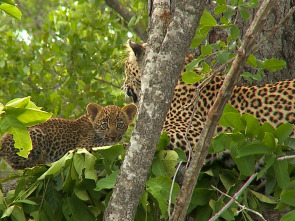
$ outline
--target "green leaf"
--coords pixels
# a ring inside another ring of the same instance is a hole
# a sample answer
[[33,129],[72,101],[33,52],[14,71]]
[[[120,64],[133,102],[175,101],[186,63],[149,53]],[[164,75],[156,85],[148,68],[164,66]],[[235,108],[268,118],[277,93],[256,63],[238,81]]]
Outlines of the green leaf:
[[202,56],[211,55],[212,53],[212,47],[208,44],[206,45],[202,45],[201,48],[201,54]]
[[67,220],[76,221],[87,220],[92,221],[96,220],[93,214],[90,210],[89,207],[86,206],[84,202],[80,200],[76,197],[66,197],[64,200],[62,207],[63,213]]
[[201,17],[200,21],[200,25],[207,26],[213,26],[213,27],[217,25],[217,22],[213,16],[206,10],[205,9]]
[[165,174],[165,169],[163,163],[159,157],[155,157],[152,164],[152,173],[156,176],[166,175]]
[[44,177],[51,175],[55,175],[59,173],[63,168],[65,165],[67,160],[69,160],[73,158],[73,151],[74,150],[70,151],[62,157],[62,158],[55,162],[51,164],[51,167],[44,173],[38,179],[38,180],[42,180],[46,178]]
[[100,153],[110,161],[113,162],[119,155],[123,154],[124,150],[124,149],[123,145],[116,145],[112,146],[110,146],[96,147],[91,149]]
[[232,106],[228,104],[226,104],[224,108],[223,113],[231,112],[235,113],[239,113],[239,111],[235,108]]
[[265,61],[263,61],[262,66],[263,69],[268,69],[266,70],[274,71],[284,68],[286,66],[286,62],[283,60],[279,60],[274,58],[270,58],[272,59],[269,59]]
[[266,132],[271,133],[273,134],[275,131],[274,127],[270,124],[268,122],[264,122],[262,126],[259,128],[258,133],[257,139],[260,140],[262,140],[264,137]]
[[[153,196],[158,202],[161,212],[162,216],[167,219],[167,202],[169,198],[170,188],[171,188],[172,180],[167,177],[163,176],[159,176],[154,178],[150,178],[146,183],[146,191],[153,195]],[[178,184],[174,182],[174,185],[172,193],[172,202],[174,202],[177,195],[180,189]]]
[[189,71],[194,70],[195,67],[200,65],[198,64],[204,59],[202,58],[204,57],[200,56],[199,57],[190,62],[187,66],[186,64],[186,72],[191,72]]
[[27,127],[29,127],[39,123],[42,123],[48,120],[52,115],[52,113],[50,113],[43,111],[35,109],[25,109],[21,114],[17,116],[17,119]]
[[257,192],[250,189],[249,189],[253,195],[255,195],[258,200],[265,203],[272,204],[276,204],[277,202],[262,194]]
[[256,143],[252,143],[241,148],[238,152],[237,158],[253,155],[258,154],[267,154],[271,153],[271,149],[263,144],[263,143],[258,142]]
[[113,172],[110,175],[97,181],[96,186],[95,191],[99,191],[103,189],[112,189],[114,186],[116,182],[117,176],[119,171],[118,170]]
[[3,213],[1,217],[2,218],[9,217],[13,211],[15,207],[15,205],[11,206],[9,206]]
[[73,161],[74,167],[79,176],[83,175],[82,174],[82,172],[85,167],[85,160],[81,153],[79,153],[79,148],[78,151],[74,154],[73,159]]
[[15,5],[15,3],[11,0],[1,0],[0,3],[3,2],[11,5]]
[[243,115],[241,119],[245,121],[246,125],[246,128],[245,133],[247,137],[254,138],[256,136],[257,136],[259,128],[260,128],[260,124],[259,122],[253,115],[249,114],[243,114]]
[[95,181],[97,181],[97,175],[95,169],[94,169],[96,158],[95,156],[91,154],[87,151],[85,150],[85,179],[91,179]]
[[295,219],[295,211],[294,210],[286,214],[281,217],[280,221],[294,221]]
[[0,9],[4,11],[7,14],[19,20],[21,19],[22,14],[20,10],[15,6],[10,4],[1,4],[0,7]]
[[14,147],[20,150],[18,153],[18,155],[22,156],[27,158],[30,150],[32,149],[32,144],[31,139],[29,135],[29,133],[26,127],[17,119],[12,115],[9,115],[5,114],[1,120],[0,123],[0,128],[2,132],[8,132],[13,135],[13,138],[15,142]]
[[280,125],[276,130],[274,134],[275,134],[276,138],[278,138],[280,144],[281,144],[290,136],[293,131],[294,127],[294,125],[289,123],[285,123],[285,124]]
[[284,189],[289,185],[290,181],[290,179],[288,171],[288,162],[285,160],[277,160],[274,164],[273,166],[275,171],[275,176],[277,181],[280,188]]
[[183,162],[187,162],[187,158],[186,154],[182,149],[178,148],[174,148],[173,150],[178,154],[178,162],[182,161]]
[[225,5],[226,4],[226,0],[217,0],[216,3],[220,5]]
[[226,50],[222,50],[218,52],[216,58],[218,62],[223,64],[227,62],[230,58],[230,53]]
[[163,150],[166,149],[170,142],[170,140],[167,134],[167,132],[163,132],[160,137],[159,142],[157,147],[157,151]]
[[77,186],[75,186],[74,191],[74,192],[78,199],[83,200],[81,201],[86,201],[90,200],[90,198],[87,192],[84,188],[81,188]]
[[195,72],[185,72],[182,74],[182,78],[183,82],[185,82],[187,84],[193,84],[197,82],[200,82],[202,79],[202,77],[198,74]]
[[15,220],[20,221],[25,221],[27,220],[24,214],[24,212],[23,207],[22,207],[19,205],[15,205],[15,207],[12,212],[12,217],[16,218],[15,219]]
[[266,156],[264,161],[265,165],[265,167],[261,170],[260,171],[257,176],[257,179],[260,179],[269,168],[273,165],[276,160],[276,156],[274,155],[269,155],[271,156]]
[[250,54],[247,60],[246,64],[253,66],[253,67],[257,67],[257,59],[254,55]]
[[212,147],[214,151],[214,153],[217,153],[222,151],[226,149],[229,149],[230,145],[230,144],[232,141],[231,137],[224,133],[220,133],[220,134],[213,138],[212,143]]
[[235,175],[229,174],[224,174],[222,173],[219,175],[220,179],[220,180],[228,192],[235,184],[236,184],[237,180],[234,176]]
[[206,188],[195,188],[192,195],[190,203],[197,205],[208,205],[209,202],[214,191],[211,190]]
[[132,16],[132,17],[128,23],[128,27],[131,27],[135,25],[136,19],[136,15]]
[[273,151],[275,151],[276,147],[276,145],[275,138],[273,133],[265,132],[265,135],[262,141],[264,145],[271,149]]
[[249,14],[248,10],[243,7],[240,7],[238,8],[242,18],[246,21],[249,19]]
[[221,117],[219,121],[219,125],[226,127],[231,127],[235,129],[235,131],[243,131],[245,127],[244,123],[242,122],[240,118],[241,118],[239,113],[229,112],[224,112]]
[[218,15],[226,11],[227,10],[227,6],[225,5],[219,5],[215,7],[214,10],[214,14],[217,15]]
[[243,157],[236,158],[236,157],[238,154],[238,150],[237,145],[233,145],[235,146],[232,146],[230,152],[231,150],[231,154],[233,158],[233,159],[241,173],[246,176],[250,176],[254,173],[255,169],[255,160],[254,156],[251,155]]
[[210,72],[210,67],[206,62],[202,62],[201,66],[202,66],[201,74],[202,73],[208,74],[206,73]]
[[144,191],[141,198],[140,202],[146,212],[147,212],[147,207],[149,203],[148,200],[148,193],[145,191]]
[[282,193],[280,198],[282,202],[286,203],[286,204],[291,206],[295,206],[295,190],[287,190],[289,191],[285,191]]
[[208,32],[203,34],[201,34],[201,28],[203,27],[199,26],[198,27],[196,31],[195,35],[192,41],[190,48],[193,48],[191,49],[199,47],[200,44],[206,39]]
[[59,209],[61,198],[62,200],[62,195],[57,191],[55,182],[51,179],[48,183],[46,190],[45,197],[46,200],[50,206],[52,211],[55,213]]
[[8,102],[5,106],[9,107],[20,108],[24,108],[28,105],[30,101],[30,97],[26,97],[22,98],[16,98]]
[[165,176],[171,177],[174,175],[176,164],[177,166],[178,160],[178,155],[175,151],[171,150],[161,150],[158,154],[158,156],[162,162],[165,170]]
[[233,40],[234,40],[238,39],[240,35],[240,31],[238,27],[236,25],[232,25],[230,28],[230,35]]

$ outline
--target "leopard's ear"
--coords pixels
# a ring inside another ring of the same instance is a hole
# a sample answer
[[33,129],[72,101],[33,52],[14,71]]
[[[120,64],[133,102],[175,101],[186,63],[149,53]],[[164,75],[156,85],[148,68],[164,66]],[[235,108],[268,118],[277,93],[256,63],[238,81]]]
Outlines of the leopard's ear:
[[145,50],[145,48],[146,44],[141,45],[131,41],[132,40],[128,40],[128,44],[130,48],[131,48],[134,53],[136,58],[138,59],[144,54]]
[[127,105],[120,110],[127,115],[128,120],[128,124],[131,124],[132,123],[137,112],[137,109],[136,105],[132,104],[128,104],[130,105]]
[[103,111],[103,107],[102,107],[99,105],[95,103],[89,103],[86,108],[88,115],[89,113],[90,119],[93,122],[98,114]]

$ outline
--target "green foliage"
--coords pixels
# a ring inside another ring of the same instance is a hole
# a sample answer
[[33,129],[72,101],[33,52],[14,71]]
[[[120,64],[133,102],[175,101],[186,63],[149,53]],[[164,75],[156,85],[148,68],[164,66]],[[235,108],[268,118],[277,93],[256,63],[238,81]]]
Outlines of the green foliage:
[[21,11],[17,8],[12,0],[1,0],[0,3],[0,10],[4,11],[7,14],[15,18],[20,20],[22,15]]
[[13,135],[13,138],[15,142],[15,147],[20,150],[18,153],[20,156],[27,157],[29,152],[32,148],[31,140],[28,132],[27,127],[32,126],[36,124],[44,122],[50,118],[52,114],[39,110],[42,108],[37,107],[34,103],[30,101],[30,96],[25,98],[18,98],[11,101],[6,104],[7,105],[0,104],[0,134],[3,134],[7,132]]
[[[58,116],[69,118],[75,118],[85,113],[85,108],[89,102],[93,102],[105,105],[115,104],[120,106],[124,106],[124,93],[119,89],[123,83],[124,75],[125,43],[132,34],[130,29],[126,28],[124,20],[102,1],[49,1],[43,4],[38,0],[21,2],[31,14],[25,11],[22,19],[18,21],[4,14],[0,18],[1,27],[0,34],[1,51],[0,72],[1,76],[0,83],[0,92],[1,102],[5,103],[14,98],[31,96],[33,101],[38,105]],[[147,15],[143,13],[144,3],[140,1],[134,1],[130,3],[122,1],[122,4],[134,11],[142,12],[136,15],[137,22]],[[136,21],[133,27],[137,27]],[[145,29],[141,24],[140,28]]]
[[[186,72],[183,73],[182,79],[185,83],[190,84],[201,81],[202,77],[193,70],[197,69],[199,71],[200,75],[208,73],[212,69],[218,64],[225,64],[237,54],[237,47],[239,47],[241,42],[240,40],[241,34],[239,27],[234,23],[238,20],[233,15],[238,12],[242,19],[246,21],[249,19],[249,10],[256,8],[259,4],[258,0],[244,1],[233,0],[228,3],[222,0],[218,0],[214,11],[214,15],[221,15],[217,21],[206,9],[202,14],[200,22],[191,45],[191,48],[196,48],[201,45],[201,55],[186,66]],[[240,76],[252,83],[252,79],[260,81],[264,75],[264,70],[276,71],[285,67],[287,62],[273,58],[261,60],[257,59],[252,53],[248,59],[246,64],[254,68],[255,73],[245,72]],[[218,40],[216,43],[210,44],[207,41],[208,34],[213,28],[229,29],[229,34],[226,40]],[[231,65],[230,61],[225,70],[229,70]],[[200,44],[205,40],[205,45]]]

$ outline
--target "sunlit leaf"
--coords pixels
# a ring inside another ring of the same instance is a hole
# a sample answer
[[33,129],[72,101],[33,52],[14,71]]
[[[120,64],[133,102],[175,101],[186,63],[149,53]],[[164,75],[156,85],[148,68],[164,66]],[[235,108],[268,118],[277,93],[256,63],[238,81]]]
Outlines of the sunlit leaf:
[[267,60],[262,63],[262,67],[263,69],[267,69],[271,71],[275,71],[283,68],[286,66],[286,62],[284,60],[280,60],[273,58]]
[[1,4],[0,7],[1,11],[2,10],[9,15],[15,18],[20,20],[22,15],[21,11],[14,5],[8,4]]

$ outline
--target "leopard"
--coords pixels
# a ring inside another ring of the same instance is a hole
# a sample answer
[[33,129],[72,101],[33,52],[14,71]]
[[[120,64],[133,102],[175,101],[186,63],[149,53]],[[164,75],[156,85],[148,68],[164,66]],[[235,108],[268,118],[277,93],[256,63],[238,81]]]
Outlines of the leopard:
[[90,151],[94,147],[98,147],[112,145],[119,143],[126,132],[129,126],[133,121],[137,112],[137,107],[133,104],[129,104],[121,108],[115,105],[111,105],[103,107],[95,103],[89,103],[86,108],[87,114],[84,115],[74,120],[62,118],[51,118],[45,122],[29,127],[28,130],[32,143],[32,149],[27,158],[22,157],[17,154],[19,150],[14,147],[13,135],[9,133],[5,133],[1,140],[0,158],[7,162],[13,169],[20,170],[42,164],[48,164],[57,161],[69,151],[78,148],[84,148]]
[[[223,83],[225,75],[215,75],[207,85],[199,92],[195,114],[192,116],[194,105],[191,105],[194,101],[200,81],[193,84],[186,84],[182,79],[182,75],[185,70],[185,65],[176,83],[172,101],[163,126],[162,131],[166,131],[170,141],[167,149],[179,148],[186,152],[191,151],[191,147],[196,147],[197,143],[199,139],[209,111],[213,104]],[[295,79],[277,82],[273,84],[269,84],[250,86],[235,86],[229,99],[228,104],[237,109],[241,115],[246,113],[254,115],[258,119],[261,124],[265,122],[270,123],[274,128],[284,123],[288,123],[295,124],[295,105],[293,100],[295,95]],[[141,98],[141,76],[146,48],[148,44],[138,44],[129,40],[127,43],[127,49],[128,55],[125,61],[125,80],[122,89],[128,97],[132,99],[134,104],[138,105]],[[209,154],[205,160],[205,164],[209,165],[218,160],[223,160],[225,156],[230,154],[225,151],[221,154],[217,154],[213,153]],[[189,54],[185,59],[185,64],[187,64],[193,60],[193,56]],[[227,129],[219,126],[216,130],[215,135]],[[234,163],[230,160],[229,164]],[[191,116],[193,121],[190,122]],[[187,130],[190,123],[189,131]]]

